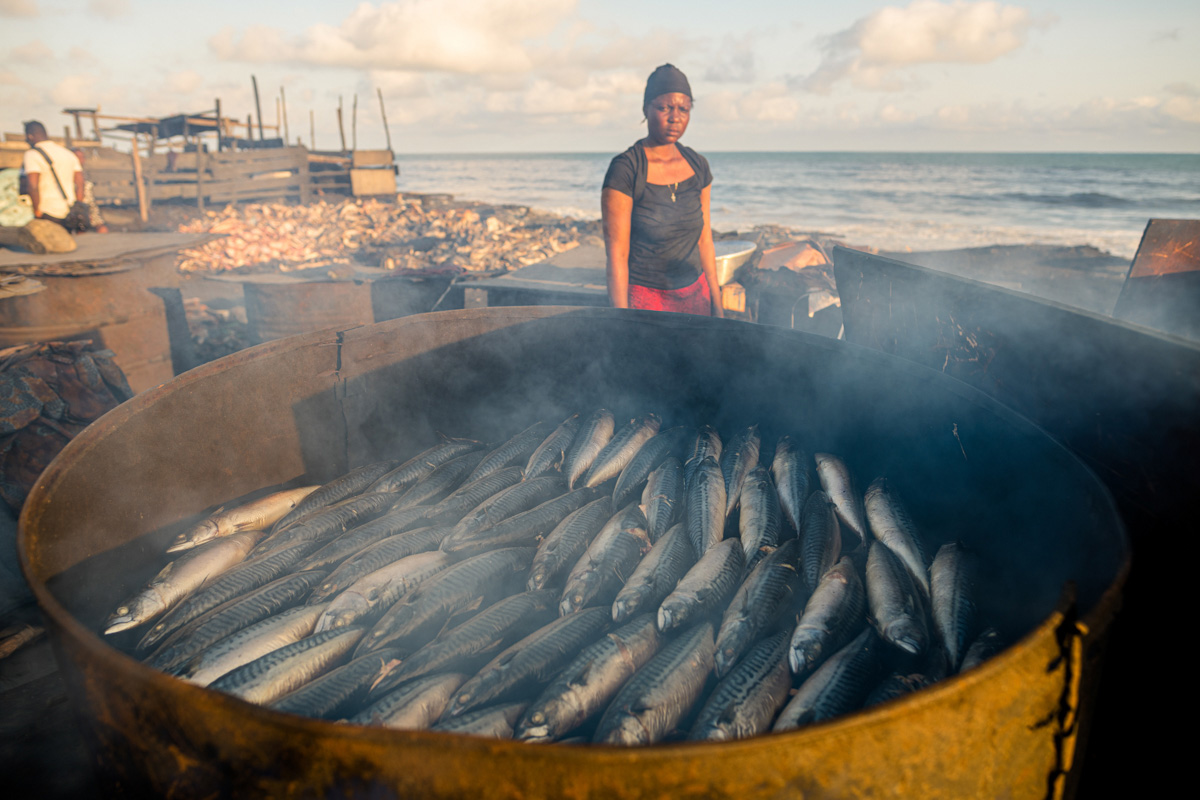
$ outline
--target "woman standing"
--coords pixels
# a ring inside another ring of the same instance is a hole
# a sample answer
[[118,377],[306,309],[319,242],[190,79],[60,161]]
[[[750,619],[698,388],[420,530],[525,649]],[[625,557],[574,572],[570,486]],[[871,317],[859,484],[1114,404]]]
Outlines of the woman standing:
[[667,63],[651,73],[645,89],[643,106],[649,135],[613,159],[604,180],[602,192],[602,214],[606,252],[607,288],[614,308],[638,308],[723,316],[715,266],[715,255],[710,222],[710,193],[712,177],[705,157],[677,142],[686,131],[692,107],[691,88],[684,73]]

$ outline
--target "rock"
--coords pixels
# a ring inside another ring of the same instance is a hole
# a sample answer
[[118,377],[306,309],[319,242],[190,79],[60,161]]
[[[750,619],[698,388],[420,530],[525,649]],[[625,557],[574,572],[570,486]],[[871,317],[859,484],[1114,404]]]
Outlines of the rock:
[[0,244],[7,246],[15,246],[35,254],[69,253],[75,250],[77,246],[74,238],[59,224],[43,219],[33,219],[24,226],[17,228],[0,228]]

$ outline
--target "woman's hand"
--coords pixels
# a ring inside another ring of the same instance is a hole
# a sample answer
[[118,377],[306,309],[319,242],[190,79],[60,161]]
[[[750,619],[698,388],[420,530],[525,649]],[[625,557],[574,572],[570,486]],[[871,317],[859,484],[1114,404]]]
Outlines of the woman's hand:
[[701,197],[703,227],[699,242],[699,250],[703,272],[709,291],[712,316],[723,318],[723,308],[721,296],[721,290],[717,277],[715,263],[715,250],[710,221],[710,204],[711,184],[702,190]]
[[602,192],[602,222],[606,254],[606,283],[611,304],[615,308],[629,308],[628,275],[628,264],[630,245],[631,220],[633,201],[631,197],[611,188],[604,188]]

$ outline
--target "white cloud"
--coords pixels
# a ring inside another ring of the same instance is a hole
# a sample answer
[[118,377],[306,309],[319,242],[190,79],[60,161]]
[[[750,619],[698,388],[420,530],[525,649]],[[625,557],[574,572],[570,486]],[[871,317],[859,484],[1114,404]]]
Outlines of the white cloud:
[[0,85],[19,86],[23,85],[23,81],[13,72],[8,70],[0,70]]
[[1200,125],[1200,98],[1193,96],[1186,96],[1178,95],[1167,100],[1161,106],[1162,113],[1168,117],[1182,122]]
[[797,119],[801,111],[801,104],[789,92],[784,84],[776,82],[745,91],[720,91],[704,95],[697,104],[693,117],[711,114],[713,118],[725,122],[763,122],[772,123],[787,122]]
[[37,5],[33,0],[0,0],[0,17],[33,17],[38,16],[39,12]]
[[87,10],[91,13],[99,16],[105,19],[112,20],[116,19],[129,13],[131,9],[129,0],[89,0]]
[[27,64],[34,64],[54,60],[54,53],[43,41],[34,39],[23,45],[12,49],[11,54],[13,60]]
[[1143,136],[1156,131],[1193,129],[1200,124],[1200,98],[1178,93],[1166,98],[1147,96],[1129,98],[1095,97],[1073,105],[1030,107],[1022,102],[1006,104],[959,104],[940,107],[930,115],[915,120],[918,125],[939,129],[973,133],[1034,132],[1052,136],[1091,136],[1127,133]]
[[575,10],[576,0],[401,0],[373,6],[363,2],[338,25],[312,25],[301,36],[289,38],[276,28],[251,27],[240,37],[228,27],[210,39],[209,46],[221,60],[300,63],[321,66],[403,70],[428,70],[470,74],[490,72],[522,72],[530,69],[533,63],[528,42],[548,35]]
[[126,93],[123,88],[114,86],[102,76],[91,73],[77,73],[68,75],[59,81],[50,92],[51,99],[61,107],[78,107],[99,108],[103,106],[118,107],[126,100]]
[[705,80],[715,82],[750,82],[754,80],[756,71],[754,54],[757,45],[756,38],[752,33],[739,37],[726,35],[703,76]]
[[1023,46],[1031,28],[1043,23],[1035,22],[1027,9],[1015,6],[1003,6],[990,0],[980,2],[916,0],[906,7],[885,7],[855,22],[851,27],[824,39],[822,62],[812,74],[796,82],[802,89],[827,95],[836,83],[847,79],[858,88],[895,91],[904,86],[902,70],[926,64],[979,64],[991,62]]
[[97,63],[97,59],[91,52],[84,48],[79,46],[72,46],[68,52],[68,58],[70,61],[82,64],[90,64]]
[[386,98],[402,98],[425,97],[430,96],[430,88],[424,76],[419,73],[404,71],[373,70],[368,73],[368,78],[371,86],[380,88]]
[[165,77],[165,85],[169,92],[180,95],[189,95],[200,89],[204,82],[203,77],[197,72],[193,70],[186,70],[178,72],[170,73]]
[[899,108],[892,104],[887,104],[878,110],[878,116],[881,121],[885,123],[896,124],[904,124],[911,123],[917,116],[910,111]]
[[511,109],[526,115],[541,116],[565,116],[580,117],[593,125],[602,115],[611,118],[623,115],[631,117],[639,115],[640,95],[645,81],[630,72],[591,75],[582,86],[567,88],[553,81],[542,78],[535,80],[516,102],[506,102],[493,97],[489,99],[491,107],[501,108],[506,105]]

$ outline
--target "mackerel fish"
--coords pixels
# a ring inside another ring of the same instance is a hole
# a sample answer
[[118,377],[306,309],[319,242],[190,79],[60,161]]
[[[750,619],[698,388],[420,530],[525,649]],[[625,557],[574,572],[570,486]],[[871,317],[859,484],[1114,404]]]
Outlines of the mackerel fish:
[[791,686],[791,676],[787,662],[788,636],[785,631],[756,643],[713,690],[697,716],[688,737],[692,740],[723,741],[746,738],[768,731],[776,714],[786,704]]
[[656,610],[697,560],[683,525],[674,526],[656,542],[651,549],[641,560],[615,598],[612,607],[612,619],[619,624],[641,612]]
[[632,504],[613,516],[600,531],[568,575],[560,604],[560,614],[568,615],[590,605],[607,605],[612,602],[621,585],[641,559],[653,547],[647,532],[645,518],[638,506]]
[[589,717],[603,709],[620,688],[658,652],[663,640],[657,630],[652,614],[642,614],[585,648],[558,675],[529,706],[514,731],[514,738],[535,742],[545,742],[559,740],[583,724]]
[[661,423],[660,417],[652,413],[633,420],[614,435],[597,455],[585,478],[585,485],[589,487],[598,486],[608,480],[618,477],[620,473],[634,458],[645,443],[658,433]]
[[625,684],[603,714],[592,740],[598,743],[622,745],[646,745],[660,741],[673,731],[698,700],[713,666],[713,625],[705,622],[685,631],[668,643]]
[[364,631],[363,627],[353,626],[333,630],[311,636],[261,657],[217,679],[209,687],[261,705],[267,705],[331,670],[345,660]]
[[580,413],[575,413],[565,420],[534,450],[524,468],[523,474],[526,479],[540,476],[561,466],[582,423]]
[[740,583],[744,574],[744,556],[740,541],[736,539],[728,539],[721,542],[699,558],[659,606],[657,620],[659,631],[665,631],[685,626],[711,612],[722,610]]
[[539,545],[532,564],[527,586],[531,590],[543,589],[556,584],[563,573],[578,561],[602,527],[613,515],[611,498],[602,496],[570,514],[551,531]]
[[865,546],[869,545],[868,532],[863,500],[852,474],[846,464],[837,456],[826,453],[814,453],[818,478],[822,488],[834,505],[837,516],[843,526],[853,534]]
[[276,492],[233,508],[216,512],[177,536],[166,552],[171,553],[190,549],[215,539],[246,531],[261,531],[269,528],[297,506],[306,497],[318,488],[314,485]]
[[544,684],[583,649],[592,644],[605,633],[611,622],[606,608],[589,608],[554,620],[507,648],[460,687],[443,714],[443,718],[458,716],[470,710],[521,696]]
[[615,429],[615,418],[610,410],[602,408],[597,410],[584,421],[564,461],[563,474],[567,478],[568,488],[574,488],[575,483],[585,474],[612,437]]
[[796,566],[797,545],[795,540],[789,540],[762,559],[737,590],[724,613],[716,639],[714,659],[716,677],[725,677],[746,651],[779,614],[780,609],[790,607],[793,600],[800,592],[800,581]]
[[157,617],[176,605],[191,593],[244,560],[249,552],[265,534],[259,529],[232,534],[209,542],[186,553],[166,566],[136,595],[119,606],[106,621],[104,634],[114,634],[143,624]]
[[742,485],[750,471],[759,464],[760,438],[757,425],[753,425],[733,437],[721,456],[720,467],[725,484],[726,498],[725,516],[729,515],[740,499]]

